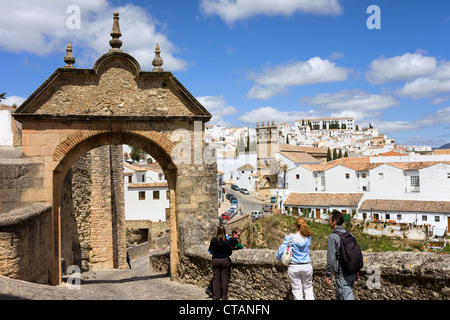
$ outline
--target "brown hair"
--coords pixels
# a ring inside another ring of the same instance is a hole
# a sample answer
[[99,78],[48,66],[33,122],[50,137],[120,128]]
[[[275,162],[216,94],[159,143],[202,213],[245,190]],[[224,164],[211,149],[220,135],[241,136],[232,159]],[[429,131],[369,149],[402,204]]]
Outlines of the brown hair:
[[300,217],[301,218],[297,218],[295,225],[297,230],[300,231],[301,235],[305,237],[312,236],[314,233],[309,227],[304,218]]
[[216,232],[216,236],[217,240],[224,242],[227,240],[226,237],[226,231],[224,226],[220,225],[219,225]]

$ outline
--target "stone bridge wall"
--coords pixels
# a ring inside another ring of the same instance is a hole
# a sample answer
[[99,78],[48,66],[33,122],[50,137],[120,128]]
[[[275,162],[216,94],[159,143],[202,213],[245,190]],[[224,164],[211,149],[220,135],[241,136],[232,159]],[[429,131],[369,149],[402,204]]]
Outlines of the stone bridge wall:
[[0,215],[0,275],[16,279],[40,283],[47,283],[48,279],[47,247],[48,235],[48,217],[51,210],[51,206],[38,203],[33,204],[33,205],[8,212]]
[[[450,300],[450,256],[441,254],[414,252],[396,252],[376,253],[364,252],[365,266],[361,272],[361,280],[357,282],[354,292],[359,300],[398,300],[429,299]],[[233,252],[231,278],[229,286],[229,296],[234,299],[255,300],[259,299],[272,300],[292,299],[286,267],[279,265],[275,258],[276,251],[265,249],[245,249]],[[211,261],[211,256],[207,251],[207,246],[192,246],[181,259],[180,281],[206,288],[212,278]],[[311,251],[311,256],[314,272],[314,278],[313,282],[315,298],[319,300],[327,300],[334,299],[334,284],[328,287],[323,280],[326,264],[326,251]],[[165,272],[168,267],[168,250],[164,252],[158,252],[150,256],[150,264],[153,270]],[[377,269],[380,273],[378,278]]]

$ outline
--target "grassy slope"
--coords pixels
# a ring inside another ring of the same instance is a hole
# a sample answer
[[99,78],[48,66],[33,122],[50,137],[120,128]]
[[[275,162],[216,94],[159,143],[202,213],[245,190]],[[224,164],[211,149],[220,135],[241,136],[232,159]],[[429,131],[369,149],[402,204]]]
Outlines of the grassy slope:
[[[243,234],[241,240],[245,248],[260,248],[277,249],[283,241],[284,237],[288,234],[295,231],[295,221],[297,217],[281,215],[274,215],[265,218],[256,220],[254,223],[249,223],[243,230]],[[358,227],[343,226],[350,230],[354,235],[363,251],[381,252],[392,251],[426,251],[426,241],[414,241],[405,239],[391,238],[385,236],[379,237],[363,234]],[[329,225],[308,221],[308,224],[314,233],[312,240],[311,250],[326,250],[327,246],[327,237],[332,231]],[[450,246],[446,246],[445,253],[450,253]]]

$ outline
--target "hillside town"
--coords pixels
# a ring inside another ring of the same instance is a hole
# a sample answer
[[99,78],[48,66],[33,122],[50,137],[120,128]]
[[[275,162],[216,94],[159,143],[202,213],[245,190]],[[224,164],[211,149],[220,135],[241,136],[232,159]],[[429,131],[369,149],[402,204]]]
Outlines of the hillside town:
[[[384,222],[431,227],[431,234],[442,236],[447,233],[450,220],[450,149],[433,149],[428,146],[411,146],[397,145],[394,139],[378,132],[377,128],[357,126],[353,118],[331,118],[327,119],[298,119],[294,124],[267,122],[252,127],[225,127],[218,125],[205,125],[204,142],[215,148],[217,157],[217,200],[220,205],[224,200],[224,185],[234,185],[249,192],[248,196],[273,205],[273,211],[282,214],[301,214],[318,219],[327,219],[329,213],[335,208],[361,221]],[[123,162],[125,205],[125,220],[149,220],[157,222],[166,222],[170,200],[167,181],[162,169],[148,154],[142,153],[132,158],[133,147],[123,146],[124,155]],[[2,105],[0,111],[1,126],[4,130],[1,145],[10,146],[15,144],[13,132],[20,130],[10,115],[17,107]]]
[[[378,132],[377,128],[360,128],[351,117],[327,119],[296,119],[294,127],[285,123],[277,125],[272,122],[257,124],[255,128],[243,127],[229,128],[217,125],[205,125],[204,141],[215,148],[217,156],[218,180],[218,204],[224,202],[223,185],[232,185],[249,192],[250,197],[272,205],[274,214],[301,214],[314,219],[325,220],[333,209],[337,209],[357,220],[388,223],[392,225],[428,226],[428,235],[442,237],[447,233],[450,220],[450,149],[433,149],[428,146],[400,146],[391,138]],[[169,202],[167,182],[161,169],[148,155],[141,155],[140,161],[132,161],[130,149],[126,149],[124,160],[126,207],[127,219],[150,219],[154,221],[165,221]],[[151,216],[143,214],[142,207],[152,207]],[[264,140],[263,133],[271,133],[271,138]],[[414,235],[418,239],[424,239],[424,235]]]

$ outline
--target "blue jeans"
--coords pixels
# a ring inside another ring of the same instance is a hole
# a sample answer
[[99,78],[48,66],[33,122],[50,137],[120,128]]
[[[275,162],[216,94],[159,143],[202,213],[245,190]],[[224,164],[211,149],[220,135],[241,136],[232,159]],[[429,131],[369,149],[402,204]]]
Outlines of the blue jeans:
[[354,300],[353,291],[353,289],[355,281],[355,274],[352,275],[340,277],[335,277],[336,281],[336,290],[335,294],[336,300]]

